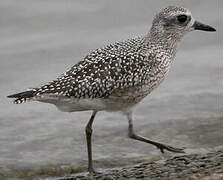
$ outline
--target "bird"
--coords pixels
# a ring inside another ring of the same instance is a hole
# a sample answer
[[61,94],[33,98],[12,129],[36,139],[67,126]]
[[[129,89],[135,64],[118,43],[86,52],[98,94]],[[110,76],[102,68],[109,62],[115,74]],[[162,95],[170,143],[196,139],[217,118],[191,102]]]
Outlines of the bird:
[[26,91],[7,96],[9,98],[15,98],[13,102],[19,104],[29,101],[35,101],[53,104],[61,111],[65,112],[88,111],[92,111],[92,114],[85,128],[86,139],[87,143],[88,165],[88,173],[96,173],[93,165],[92,154],[92,143],[91,139],[93,131],[92,125],[96,115],[99,111],[116,112],[121,112],[128,119],[128,137],[140,141],[154,145],[163,153],[164,150],[179,153],[184,153],[184,148],[177,148],[146,138],[135,133],[133,126],[133,116],[135,107],[149,94],[161,84],[166,77],[170,69],[172,63],[175,57],[178,46],[185,34],[194,30],[213,31],[217,30],[210,26],[195,20],[189,10],[180,6],[168,6],[160,10],[155,16],[152,22],[152,25],[148,33],[144,35],[110,44],[92,51],[76,64],[67,71],[54,80],[36,88],[27,89]]

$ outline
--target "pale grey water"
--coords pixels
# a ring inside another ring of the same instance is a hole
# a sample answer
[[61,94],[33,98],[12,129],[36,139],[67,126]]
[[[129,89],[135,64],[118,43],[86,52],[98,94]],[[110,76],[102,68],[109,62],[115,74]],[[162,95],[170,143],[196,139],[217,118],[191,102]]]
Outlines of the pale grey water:
[[[0,0],[0,103],[0,165],[32,166],[67,163],[77,167],[81,164],[87,166],[87,157],[84,128],[90,116],[90,112],[64,113],[60,112],[51,105],[33,102],[20,105],[12,105],[6,95],[24,90],[29,87],[37,86],[55,78],[86,55],[89,51],[110,43],[147,33],[154,15],[160,9],[168,5],[177,4],[183,5],[191,10],[195,18],[202,22],[212,25],[217,29],[217,33],[197,32],[192,32],[185,37],[179,49],[176,60],[168,77],[163,84],[140,104],[135,113],[135,127],[137,132],[145,136],[176,146],[188,147],[187,152],[197,151],[202,152],[223,145],[223,50],[223,24],[222,14],[223,2],[218,0],[176,1],[160,1],[134,0],[110,1],[95,0],[91,1],[33,0]],[[149,145],[134,141],[127,138],[127,120],[120,114],[101,112],[96,118],[94,126],[93,147],[93,158],[98,161],[117,166],[124,163],[125,159],[148,159],[159,153],[157,149]]]

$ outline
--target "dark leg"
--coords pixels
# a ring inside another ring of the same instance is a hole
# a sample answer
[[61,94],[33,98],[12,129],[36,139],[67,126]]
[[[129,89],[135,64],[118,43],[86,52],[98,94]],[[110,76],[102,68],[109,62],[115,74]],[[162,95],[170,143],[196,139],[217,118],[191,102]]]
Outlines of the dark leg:
[[87,144],[88,156],[88,169],[89,173],[95,173],[95,171],[93,167],[92,158],[92,151],[91,136],[93,131],[92,128],[93,121],[97,112],[98,111],[93,111],[93,114],[92,114],[90,119],[85,129],[86,135]]
[[132,113],[131,113],[127,114],[127,115],[129,123],[128,136],[133,139],[137,140],[151,144],[155,146],[159,149],[160,149],[161,152],[164,153],[164,149],[168,151],[179,153],[184,153],[183,149],[181,148],[175,148],[168,145],[163,144],[158,142],[147,139],[134,133],[133,126],[132,117]]

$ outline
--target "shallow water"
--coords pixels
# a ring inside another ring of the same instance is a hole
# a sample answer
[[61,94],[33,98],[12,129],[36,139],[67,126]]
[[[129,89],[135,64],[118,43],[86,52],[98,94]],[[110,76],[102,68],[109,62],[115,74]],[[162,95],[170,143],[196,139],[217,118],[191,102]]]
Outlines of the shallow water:
[[[161,1],[152,2],[146,1],[125,0],[114,3],[114,1],[60,1],[45,1],[23,0],[19,2],[11,0],[1,0],[0,5],[0,73],[0,166],[29,167],[43,166],[51,164],[72,164],[73,167],[87,166],[86,146],[84,128],[90,116],[91,112],[63,113],[51,105],[34,102],[27,103],[22,105],[12,105],[6,95],[24,90],[29,87],[34,87],[55,78],[72,65],[79,61],[89,51],[115,41],[137,36],[146,33],[151,23],[153,15],[162,7],[169,5],[169,3]],[[174,146],[187,147],[187,153],[208,151],[215,147],[223,145],[223,68],[222,9],[223,3],[219,1],[200,0],[195,2],[190,1],[179,3],[191,10],[193,14],[199,21],[212,25],[217,29],[217,33],[193,32],[187,35],[180,46],[176,60],[168,77],[164,83],[138,106],[135,113],[135,128],[137,132],[147,137],[170,144]],[[127,138],[127,121],[121,114],[101,112],[97,116],[94,126],[93,147],[93,154],[97,166],[119,166],[133,161],[149,159],[159,154],[158,150],[149,145],[134,141]],[[172,1],[176,5],[178,1]]]

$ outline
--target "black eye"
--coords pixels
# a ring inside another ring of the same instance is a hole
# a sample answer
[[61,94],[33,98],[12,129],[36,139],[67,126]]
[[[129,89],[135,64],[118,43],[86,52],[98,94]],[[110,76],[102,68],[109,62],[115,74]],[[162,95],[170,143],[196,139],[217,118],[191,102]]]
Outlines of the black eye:
[[179,15],[178,17],[177,15],[177,20],[181,23],[182,23],[186,22],[187,18],[187,16],[185,15]]

